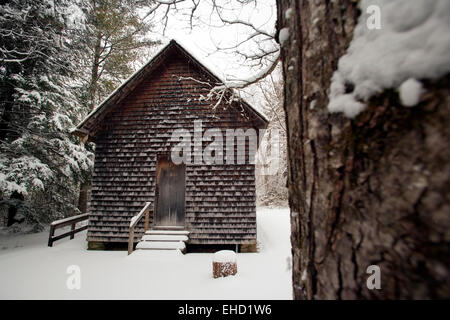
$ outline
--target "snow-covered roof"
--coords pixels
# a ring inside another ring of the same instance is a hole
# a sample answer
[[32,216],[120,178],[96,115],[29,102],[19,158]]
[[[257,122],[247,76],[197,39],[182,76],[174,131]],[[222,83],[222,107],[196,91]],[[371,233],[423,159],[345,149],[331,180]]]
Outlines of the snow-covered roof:
[[[172,40],[164,45],[156,52],[153,55],[146,64],[145,64],[128,78],[95,108],[92,112],[87,115],[85,119],[78,124],[76,128],[72,129],[72,133],[81,137],[85,137],[89,135],[89,131],[88,124],[97,122],[101,120],[100,116],[105,114],[111,106],[113,106],[121,96],[125,96],[132,91],[141,80],[152,71],[154,70],[153,66],[154,62],[172,47],[177,47],[183,51],[187,56],[201,67],[205,72],[210,74],[211,77],[216,79],[218,83],[225,83],[220,76],[202,63],[200,61],[195,55],[175,40]],[[241,102],[245,105],[264,122],[268,122],[267,118],[254,108],[242,98],[240,98]]]

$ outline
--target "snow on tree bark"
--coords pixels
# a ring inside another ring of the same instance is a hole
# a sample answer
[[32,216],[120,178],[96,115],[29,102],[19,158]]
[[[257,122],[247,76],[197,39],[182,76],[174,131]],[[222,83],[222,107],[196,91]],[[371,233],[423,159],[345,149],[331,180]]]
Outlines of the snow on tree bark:
[[[371,99],[365,110],[352,121],[339,114],[329,114],[327,109],[330,81],[339,59],[346,51],[359,15],[358,2],[349,0],[328,1],[278,0],[278,30],[289,28],[289,35],[281,47],[285,93],[284,105],[287,119],[289,171],[288,181],[291,213],[293,268],[293,291],[295,299],[344,299],[367,298],[385,299],[402,298],[446,298],[450,296],[449,260],[450,219],[448,212],[449,205],[450,157],[449,100],[449,77],[423,83],[426,94],[421,96],[420,104],[412,109],[402,107],[397,94],[389,90]],[[377,264],[381,269],[381,289],[368,290],[366,268]]]

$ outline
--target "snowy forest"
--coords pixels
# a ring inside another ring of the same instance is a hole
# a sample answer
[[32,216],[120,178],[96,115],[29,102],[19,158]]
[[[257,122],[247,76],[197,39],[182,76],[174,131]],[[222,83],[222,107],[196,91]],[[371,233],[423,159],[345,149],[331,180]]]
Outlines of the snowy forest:
[[[242,97],[268,120],[258,156],[263,163],[277,165],[275,172],[267,174],[267,166],[256,166],[254,178],[258,253],[273,274],[267,285],[270,294],[254,284],[267,275],[261,270],[248,278],[238,272],[240,284],[244,290],[236,297],[213,293],[213,299],[448,299],[450,295],[450,133],[449,129],[450,1],[446,0],[275,0],[0,0],[0,245],[6,252],[13,249],[13,239],[28,236],[32,244],[37,234],[47,235],[50,222],[89,212],[97,144],[89,138],[74,134],[80,124],[140,71],[171,39],[175,39],[194,52],[197,59],[219,74],[224,83],[213,87],[200,100],[215,106],[224,103],[230,105]],[[159,296],[145,296],[144,284],[131,298],[168,299],[203,299],[212,286],[204,282],[192,296],[172,296],[168,289]],[[43,298],[125,298],[118,293],[107,296],[90,292],[78,295],[45,293]],[[371,288],[368,284],[371,265],[381,272],[381,283]],[[260,262],[249,253],[241,261],[248,263],[248,275]],[[133,283],[144,273],[121,275]],[[65,244],[72,252],[77,245],[84,250],[87,243]],[[204,80],[179,77],[178,82],[192,80],[200,85]],[[82,265],[95,265],[83,255]],[[7,288],[10,280],[1,278],[2,288]],[[200,261],[186,255],[193,266]],[[13,270],[17,261],[4,266]],[[141,262],[132,260],[130,266],[135,267]],[[10,298],[3,291],[0,298]],[[27,297],[19,292],[14,297]]]

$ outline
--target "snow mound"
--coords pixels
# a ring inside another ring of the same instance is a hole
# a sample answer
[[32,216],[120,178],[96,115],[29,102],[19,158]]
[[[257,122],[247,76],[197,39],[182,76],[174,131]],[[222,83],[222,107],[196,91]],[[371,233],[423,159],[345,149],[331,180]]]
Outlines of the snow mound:
[[351,94],[343,94],[331,100],[328,106],[329,111],[333,113],[334,112],[343,112],[346,116],[350,118],[354,118],[358,114],[365,108],[364,104],[355,100]]
[[228,250],[222,250],[215,253],[213,258],[213,262],[223,263],[230,262],[235,263],[236,261],[236,254],[234,251]]
[[[377,93],[389,88],[396,88],[409,79],[435,79],[441,77],[450,72],[450,0],[362,0],[360,6],[362,13],[354,32],[354,37],[346,53],[339,61],[337,70],[333,75],[330,90],[330,101],[328,108],[330,112],[343,112],[348,117],[353,118],[365,108],[359,105]],[[381,29],[369,29],[367,22],[372,15],[367,13],[368,6],[377,5],[380,9]],[[410,96],[403,101],[409,104],[418,101],[417,93],[421,92],[416,84],[412,86],[412,82],[408,82],[404,88],[404,95]],[[348,93],[348,87],[353,87],[352,91]]]
[[410,107],[417,105],[419,103],[420,97],[423,91],[422,83],[412,78],[411,78],[407,80],[400,86],[399,91],[400,99],[403,106]]
[[282,47],[288,40],[289,38],[289,28],[282,28],[279,33],[279,42]]
[[161,262],[165,263],[177,261],[182,262],[184,255],[181,251],[177,249],[178,250],[135,250],[132,254],[127,256],[126,259],[132,261],[157,262]]

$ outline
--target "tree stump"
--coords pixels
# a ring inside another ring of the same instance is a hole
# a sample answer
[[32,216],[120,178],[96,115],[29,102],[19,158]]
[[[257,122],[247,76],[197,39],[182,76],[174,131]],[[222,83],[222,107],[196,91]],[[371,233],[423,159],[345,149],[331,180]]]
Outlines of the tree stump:
[[221,277],[225,277],[231,275],[235,275],[237,272],[237,268],[236,255],[234,251],[228,250],[223,250],[215,253],[213,261],[213,277],[216,278]]

